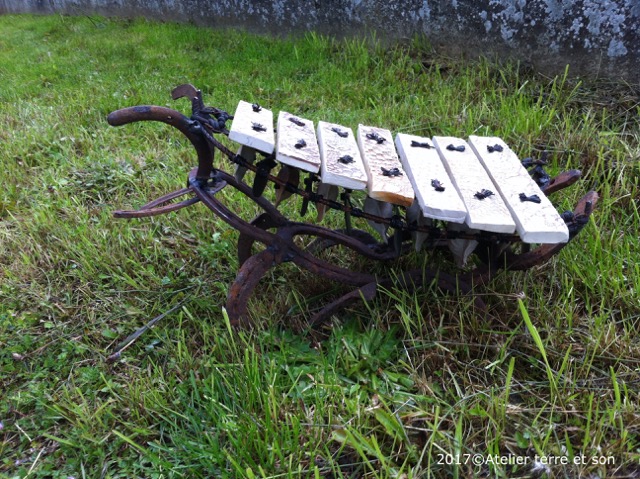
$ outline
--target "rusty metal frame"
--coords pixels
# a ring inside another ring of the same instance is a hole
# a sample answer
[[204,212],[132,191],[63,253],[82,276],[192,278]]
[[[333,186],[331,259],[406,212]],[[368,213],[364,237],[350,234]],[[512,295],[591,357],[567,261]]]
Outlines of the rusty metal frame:
[[[108,116],[109,125],[116,126],[142,121],[155,121],[165,123],[179,130],[194,147],[199,165],[188,174],[187,186],[149,202],[137,210],[114,212],[116,218],[138,218],[169,213],[201,202],[219,218],[239,232],[237,247],[239,270],[228,292],[226,308],[232,324],[247,327],[251,325],[246,303],[267,271],[282,263],[290,262],[318,276],[354,287],[351,291],[325,306],[310,319],[311,324],[318,325],[355,300],[373,300],[379,288],[397,284],[407,289],[435,283],[442,291],[457,294],[470,294],[478,284],[486,283],[499,270],[525,270],[547,261],[569,243],[541,245],[531,250],[514,235],[466,235],[479,240],[482,263],[468,272],[455,275],[444,272],[439,267],[415,269],[385,276],[353,271],[317,257],[321,251],[334,246],[346,247],[371,261],[391,263],[410,248],[406,241],[401,249],[389,244],[379,243],[367,232],[350,227],[346,230],[333,230],[317,225],[289,220],[275,206],[262,196],[255,196],[253,188],[222,170],[214,167],[214,152],[218,150],[231,161],[237,162],[242,160],[214,138],[214,134],[229,134],[223,122],[230,117],[220,110],[204,106],[200,92],[190,85],[182,85],[173,91],[174,99],[187,96],[192,102],[192,114],[190,118],[173,109],[156,106],[139,106],[117,110]],[[262,211],[254,220],[246,221],[226,206],[218,194],[226,187],[234,188],[256,203]],[[580,200],[572,213],[565,218],[570,230],[570,241],[575,238],[587,222],[598,199],[597,192],[591,191]],[[580,178],[580,171],[570,170],[550,180],[543,190],[548,196],[574,183]],[[294,191],[309,200],[336,208],[336,204],[300,190],[256,169],[251,165],[245,164],[259,176]],[[428,244],[430,248],[443,247],[451,237],[466,237],[464,233],[454,233],[431,229]],[[355,208],[339,205],[342,210],[357,217],[386,223],[390,220],[367,215]],[[294,240],[301,236],[315,239],[303,248]],[[483,301],[477,295],[472,300],[477,308],[486,309]],[[401,232],[407,225],[398,221],[391,225]],[[261,243],[265,247],[254,254],[254,243]],[[212,115],[221,120],[217,124]]]

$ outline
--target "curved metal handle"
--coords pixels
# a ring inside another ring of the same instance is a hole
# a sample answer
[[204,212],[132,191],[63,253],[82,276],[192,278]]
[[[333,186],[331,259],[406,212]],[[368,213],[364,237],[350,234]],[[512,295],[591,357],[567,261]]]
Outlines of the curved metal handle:
[[213,167],[213,152],[206,139],[198,129],[202,128],[180,112],[169,108],[149,105],[143,105],[120,109],[110,113],[107,117],[108,123],[112,126],[120,126],[131,123],[142,121],[156,121],[165,123],[177,129],[188,139],[195,149],[198,157],[198,168],[196,176],[197,180],[205,180],[210,177]]

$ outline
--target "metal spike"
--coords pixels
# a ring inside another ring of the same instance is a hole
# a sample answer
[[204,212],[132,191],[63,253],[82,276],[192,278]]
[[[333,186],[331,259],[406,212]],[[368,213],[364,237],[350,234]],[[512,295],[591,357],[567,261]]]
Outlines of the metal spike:
[[[414,200],[411,206],[407,208],[407,220],[409,224],[414,223],[419,227],[426,226],[431,226],[432,220],[424,216],[418,202]],[[424,243],[429,238],[429,233],[417,231],[413,231],[412,236],[416,253],[421,250]]]
[[[453,255],[457,266],[461,268],[465,266],[469,257],[478,245],[478,241],[471,239],[464,239],[460,238],[458,239],[453,239],[448,241],[448,246]],[[449,223],[448,228],[453,231],[462,231],[470,233],[478,232],[477,230],[469,229],[466,225],[462,225],[453,223]]]
[[[388,203],[379,201],[369,197],[367,197],[364,203],[364,212],[369,214],[386,218],[391,218],[393,211],[392,205]],[[379,233],[384,243],[388,243],[388,239],[387,235],[388,225],[368,220],[369,225],[377,232]]]
[[[256,150],[252,148],[245,146],[241,146],[238,151],[238,155],[243,157],[248,162],[252,164],[256,161]],[[235,179],[239,182],[241,182],[247,172],[247,168],[239,165],[237,165],[234,174]]]
[[457,266],[462,268],[466,265],[468,258],[473,252],[478,245],[478,241],[469,239],[452,239],[454,240],[449,240],[448,244],[449,248],[453,255]]
[[259,161],[256,165],[257,168],[252,188],[253,197],[257,197],[261,196],[268,182],[268,176],[272,168],[275,167],[276,163],[273,157],[269,156]]
[[[278,179],[288,184],[293,186],[298,187],[299,183],[300,174],[300,170],[296,168],[291,167],[287,165],[283,165],[279,172],[277,176]],[[282,202],[292,196],[293,192],[287,189],[287,187],[279,186],[276,191],[276,196],[275,205],[276,207]]]
[[[322,195],[326,199],[334,201],[338,198],[339,189],[337,186],[324,183],[319,183],[317,191],[318,195]],[[317,202],[316,206],[318,215],[317,216],[317,221],[320,222],[323,218],[327,209],[326,205]]]
[[309,201],[312,196],[313,190],[313,184],[318,181],[317,175],[313,173],[309,173],[308,177],[304,181],[305,187],[305,191],[308,195],[308,197],[303,199],[303,200],[300,212],[300,216],[305,216],[308,210]]

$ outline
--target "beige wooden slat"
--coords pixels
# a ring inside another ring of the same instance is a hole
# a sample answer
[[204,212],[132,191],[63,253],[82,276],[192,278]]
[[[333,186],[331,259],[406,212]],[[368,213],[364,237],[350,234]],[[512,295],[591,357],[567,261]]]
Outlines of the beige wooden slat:
[[[517,156],[502,139],[495,137],[489,137],[469,136],[469,143],[495,184],[497,189],[512,215],[515,221],[517,231],[524,243],[563,243],[568,241],[569,235],[567,226],[549,200],[532,178]],[[536,195],[540,202],[522,201],[520,195],[527,197]]]
[[259,111],[255,111],[252,104],[244,101],[240,101],[236,110],[229,134],[229,139],[236,142],[267,154],[273,153],[275,146],[275,142],[273,118],[273,112],[260,106]]
[[[450,178],[435,147],[430,139],[413,135],[401,134],[396,135],[395,144],[403,167],[409,178],[421,209],[425,217],[457,223],[463,223],[467,215],[467,211]],[[434,180],[441,184],[440,188],[436,188]]]
[[[465,222],[470,228],[492,232],[503,233],[515,233],[516,226],[507,207],[485,169],[471,148],[464,140],[458,138],[437,136],[433,138],[433,142],[457,191],[465,205],[468,213]],[[483,190],[493,191],[493,195],[480,199],[477,195]],[[465,148],[462,152],[452,148]]]
[[352,129],[336,124],[320,121],[317,128],[317,133],[321,158],[321,179],[323,183],[355,190],[365,189],[367,184],[367,178],[364,165]]
[[[357,140],[363,160],[368,179],[367,188],[369,196],[378,200],[404,206],[410,206],[414,200],[415,195],[409,179],[404,170],[396,152],[390,130],[368,126],[360,124],[358,128]],[[393,175],[394,171],[398,171],[399,175]]]
[[307,171],[314,173],[320,172],[320,154],[313,122],[309,120],[281,111],[278,116],[277,129],[276,160],[288,165]]

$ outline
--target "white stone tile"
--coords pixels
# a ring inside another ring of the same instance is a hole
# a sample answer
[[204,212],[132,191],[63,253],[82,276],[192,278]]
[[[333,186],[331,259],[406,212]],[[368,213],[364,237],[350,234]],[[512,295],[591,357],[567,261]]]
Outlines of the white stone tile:
[[[243,158],[250,164],[254,164],[256,160],[256,150],[245,145],[241,145],[238,150],[237,154]],[[237,164],[235,170],[234,174],[235,178],[238,182],[242,181],[248,169],[247,167]]]
[[[464,140],[453,137],[443,137],[437,136],[433,138],[433,142],[457,191],[465,205],[468,213],[465,223],[471,228],[485,231],[501,233],[514,233],[516,227],[509,211],[488,174],[469,145]],[[484,189],[495,193],[483,199],[479,199],[476,195]],[[464,151],[449,150],[449,147],[464,147]]]
[[[467,211],[444,166],[440,157],[431,140],[427,138],[404,134],[397,134],[395,144],[403,167],[410,181],[421,209],[425,217],[457,223],[463,223],[467,215]],[[433,185],[434,180],[440,182],[442,190],[438,189]]]
[[[515,153],[499,137],[486,137],[470,136],[469,143],[492,179],[515,220],[518,233],[525,243],[559,243],[568,242],[569,234],[567,226],[551,203],[532,178]],[[521,193],[526,196],[537,195],[541,203],[520,200]],[[502,147],[502,151],[497,151],[494,146]],[[494,151],[490,152],[489,147]]]
[[244,101],[240,101],[236,110],[229,134],[229,139],[236,142],[267,154],[273,153],[275,146],[275,140],[273,118],[273,113],[269,110],[263,107],[258,111],[254,111],[252,104]]
[[317,128],[317,133],[321,158],[321,179],[323,183],[339,186],[349,189],[356,190],[366,189],[367,179],[364,165],[352,129],[336,124],[320,121]]
[[[378,200],[404,206],[410,206],[414,200],[414,192],[409,179],[404,171],[395,149],[390,130],[368,126],[359,124],[357,137],[358,143],[368,177],[367,188],[369,196]],[[383,173],[396,170],[401,174],[394,176],[389,176]],[[373,136],[373,139],[367,136]]]
[[307,171],[314,173],[320,172],[320,154],[313,122],[282,111],[278,114],[277,131],[276,160],[288,165]]

